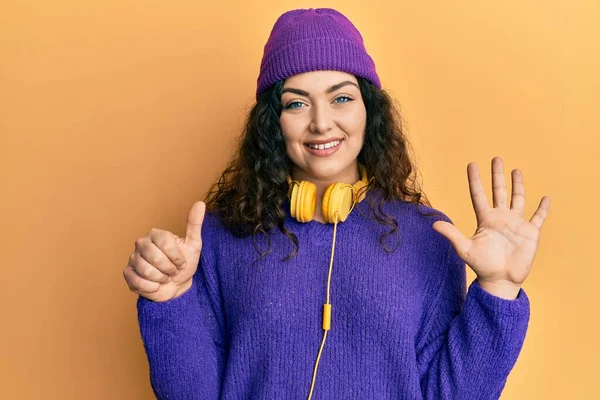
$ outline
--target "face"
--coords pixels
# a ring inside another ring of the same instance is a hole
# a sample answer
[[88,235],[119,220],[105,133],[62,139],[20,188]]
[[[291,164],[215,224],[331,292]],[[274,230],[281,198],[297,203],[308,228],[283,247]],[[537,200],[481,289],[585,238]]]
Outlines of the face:
[[[286,144],[286,151],[293,164],[292,175],[293,179],[306,179],[314,181],[347,181],[351,184],[356,179],[357,167],[357,157],[363,145],[366,123],[366,110],[355,75],[337,71],[312,71],[287,78],[284,83],[281,101],[282,108],[280,123]],[[315,145],[320,145],[325,149],[314,149]]]

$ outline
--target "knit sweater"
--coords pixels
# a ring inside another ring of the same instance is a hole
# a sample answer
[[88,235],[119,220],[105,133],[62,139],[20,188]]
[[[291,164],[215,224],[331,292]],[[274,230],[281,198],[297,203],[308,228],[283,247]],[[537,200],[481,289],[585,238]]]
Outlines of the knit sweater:
[[[387,201],[382,208],[398,222],[398,236],[389,235],[384,243],[396,251],[388,252],[380,245],[380,236],[391,228],[374,220],[366,200],[358,204],[345,221],[338,224],[330,290],[331,324],[320,360],[312,399],[498,399],[521,350],[528,326],[530,306],[528,297],[522,288],[514,300],[503,299],[486,292],[475,279],[467,289],[465,265],[448,240],[431,227],[436,220],[452,221],[444,214],[428,217],[418,214],[416,205],[401,201]],[[281,261],[295,246],[277,228],[271,232],[271,252],[253,265],[257,255],[251,237],[239,238],[226,229],[213,212],[207,212],[201,230],[203,245],[199,265],[190,289],[177,298],[157,303],[139,296],[137,304],[139,328],[149,363],[151,385],[158,399],[306,399],[310,389],[316,359],[323,336],[322,321],[334,226],[316,221],[301,224],[287,214],[285,225],[299,239],[299,251],[294,259]],[[266,247],[266,237],[259,236],[256,243]],[[419,204],[421,212],[435,210]]]

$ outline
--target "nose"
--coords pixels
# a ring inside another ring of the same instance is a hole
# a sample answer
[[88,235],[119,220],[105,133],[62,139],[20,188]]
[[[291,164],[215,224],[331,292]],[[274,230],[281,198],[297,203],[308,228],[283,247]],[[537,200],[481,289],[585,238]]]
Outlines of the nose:
[[324,105],[315,103],[312,108],[312,119],[309,128],[312,132],[318,133],[322,134],[328,132],[333,126],[333,119],[329,109],[328,105]]

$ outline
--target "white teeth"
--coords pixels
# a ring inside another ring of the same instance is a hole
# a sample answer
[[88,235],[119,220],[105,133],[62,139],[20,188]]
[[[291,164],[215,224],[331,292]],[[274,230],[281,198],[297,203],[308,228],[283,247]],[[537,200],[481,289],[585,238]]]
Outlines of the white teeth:
[[308,144],[309,147],[315,149],[319,149],[321,150],[331,148],[336,146],[341,142],[339,141],[335,141],[324,144],[316,145],[312,144]]

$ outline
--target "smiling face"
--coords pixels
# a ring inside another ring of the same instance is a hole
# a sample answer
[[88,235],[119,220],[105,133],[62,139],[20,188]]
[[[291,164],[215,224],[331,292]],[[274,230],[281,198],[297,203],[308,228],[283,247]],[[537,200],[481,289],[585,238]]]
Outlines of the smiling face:
[[287,78],[284,83],[281,100],[282,109],[280,123],[286,143],[286,153],[293,163],[292,178],[324,182],[344,181],[354,183],[357,172],[357,157],[363,145],[366,122],[366,110],[355,75],[337,71],[312,71]]

